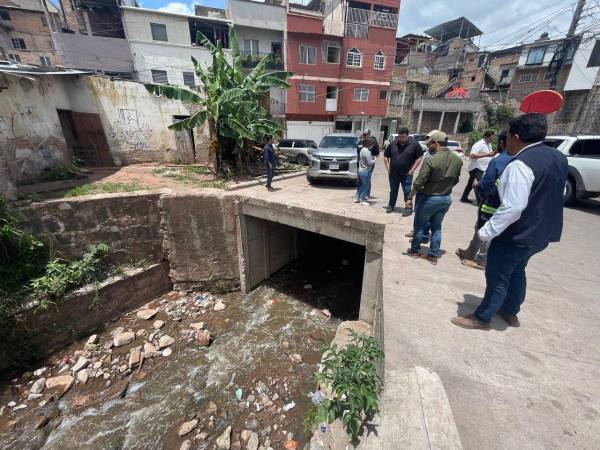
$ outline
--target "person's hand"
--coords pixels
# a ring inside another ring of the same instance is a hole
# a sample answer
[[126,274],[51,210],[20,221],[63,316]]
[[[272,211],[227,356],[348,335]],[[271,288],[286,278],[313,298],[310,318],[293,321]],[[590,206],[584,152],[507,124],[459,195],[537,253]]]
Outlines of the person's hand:
[[409,176],[413,176],[415,171],[414,170],[410,170],[408,174]]
[[268,166],[271,170],[273,167],[272,163],[270,162],[269,161]]
[[405,207],[406,205],[406,209],[413,209],[413,201],[410,199],[409,198],[406,202]]
[[475,188],[476,188],[479,183],[477,179],[475,179],[472,184],[472,187]]

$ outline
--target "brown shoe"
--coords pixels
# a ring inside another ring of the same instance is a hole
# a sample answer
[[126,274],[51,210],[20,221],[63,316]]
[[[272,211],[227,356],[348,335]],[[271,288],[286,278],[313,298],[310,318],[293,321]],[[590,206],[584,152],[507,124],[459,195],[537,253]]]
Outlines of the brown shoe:
[[476,269],[480,270],[484,270],[485,268],[485,266],[481,265],[479,262],[468,259],[461,259],[461,264],[467,267]]
[[459,258],[464,259],[470,259],[470,255],[469,254],[466,250],[460,248],[456,250],[455,253]]
[[421,255],[421,259],[422,258],[430,262],[431,264],[436,265],[437,263],[438,258],[434,256],[427,254],[423,254],[425,255]]
[[516,327],[520,327],[520,322],[516,314],[509,314],[502,310],[498,310],[497,314],[509,324],[509,326]]
[[407,233],[406,232],[405,237],[412,238],[414,237],[414,232],[412,231]]
[[468,329],[474,329],[489,330],[490,328],[489,324],[480,321],[476,318],[474,314],[471,314],[467,316],[458,316],[451,319],[452,323],[460,327]]

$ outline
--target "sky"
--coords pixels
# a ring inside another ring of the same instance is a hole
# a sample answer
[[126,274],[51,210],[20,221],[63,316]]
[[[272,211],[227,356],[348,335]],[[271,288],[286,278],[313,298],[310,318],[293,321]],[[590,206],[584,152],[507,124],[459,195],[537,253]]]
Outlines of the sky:
[[[485,33],[480,39],[479,45],[490,49],[517,45],[522,42],[531,42],[538,38],[542,32],[548,32],[551,38],[563,36],[568,28],[576,1],[571,0],[436,0],[402,0],[400,11],[398,36],[410,33],[421,34],[426,29],[449,20],[465,16]],[[193,15],[193,4],[197,3],[207,6],[224,7],[225,0],[195,0],[188,3],[164,0],[141,0],[143,7]]]

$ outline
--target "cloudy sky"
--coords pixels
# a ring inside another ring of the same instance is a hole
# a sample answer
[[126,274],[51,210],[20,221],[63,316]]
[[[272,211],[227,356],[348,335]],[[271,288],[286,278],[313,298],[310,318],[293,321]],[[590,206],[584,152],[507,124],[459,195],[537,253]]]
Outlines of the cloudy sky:
[[[408,33],[420,33],[432,26],[464,15],[484,32],[479,45],[498,47],[533,41],[543,32],[548,32],[551,37],[563,36],[567,30],[576,0],[487,0],[483,1],[471,0],[402,0],[400,14],[398,36]],[[143,7],[193,15],[193,4],[198,3],[209,6],[223,7],[225,0],[197,0],[190,3],[164,0],[142,0]]]

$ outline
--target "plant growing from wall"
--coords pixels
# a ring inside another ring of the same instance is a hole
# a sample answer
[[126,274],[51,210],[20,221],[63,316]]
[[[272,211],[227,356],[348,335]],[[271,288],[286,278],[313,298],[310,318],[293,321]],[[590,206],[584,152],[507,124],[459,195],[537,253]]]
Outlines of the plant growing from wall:
[[192,58],[195,71],[203,84],[204,97],[185,88],[165,85],[145,84],[146,89],[153,94],[197,105],[199,109],[190,117],[169,126],[172,130],[189,130],[203,125],[207,122],[210,137],[209,156],[216,174],[224,173],[224,165],[235,164],[241,169],[243,153],[247,150],[249,141],[262,141],[265,134],[278,134],[281,129],[278,124],[270,120],[267,110],[259,106],[260,95],[268,94],[272,87],[289,88],[287,81],[292,72],[266,72],[266,66],[273,57],[268,55],[261,59],[250,73],[246,74],[242,68],[243,57],[240,53],[237,36],[233,28],[230,36],[232,63],[229,63],[220,43],[215,45],[199,32],[197,36],[197,43],[209,49],[212,55],[212,66],[204,70],[196,59]]
[[321,364],[321,370],[314,375],[315,380],[320,387],[331,391],[331,397],[323,400],[306,415],[305,426],[311,429],[324,422],[331,423],[340,418],[343,425],[353,444],[357,444],[365,423],[371,420],[379,412],[378,405],[378,397],[382,389],[382,381],[377,372],[376,363],[384,358],[384,354],[374,336],[369,336],[350,331],[351,340],[348,345],[340,349],[334,344],[330,345],[323,357]]

